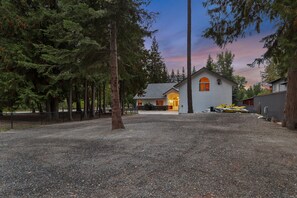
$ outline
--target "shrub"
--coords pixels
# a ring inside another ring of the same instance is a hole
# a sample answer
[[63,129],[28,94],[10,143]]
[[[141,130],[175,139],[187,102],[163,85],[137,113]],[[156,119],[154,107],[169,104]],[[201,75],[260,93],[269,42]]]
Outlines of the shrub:
[[144,106],[144,109],[147,110],[154,110],[154,105],[150,103],[146,103]]

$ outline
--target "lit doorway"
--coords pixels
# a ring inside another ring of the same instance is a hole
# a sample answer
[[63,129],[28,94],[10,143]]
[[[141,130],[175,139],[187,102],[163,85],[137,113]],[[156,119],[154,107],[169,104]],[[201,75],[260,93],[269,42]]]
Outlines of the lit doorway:
[[172,92],[167,95],[168,106],[168,110],[177,111],[178,111],[179,105],[179,93],[175,92]]

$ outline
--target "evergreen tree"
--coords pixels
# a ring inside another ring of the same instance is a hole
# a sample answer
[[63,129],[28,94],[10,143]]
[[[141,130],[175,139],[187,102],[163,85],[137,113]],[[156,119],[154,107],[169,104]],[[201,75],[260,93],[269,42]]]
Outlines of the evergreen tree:
[[163,83],[168,81],[167,78],[167,73],[165,63],[164,63],[160,53],[159,51],[159,47],[157,41],[155,37],[153,37],[151,49],[150,48],[149,55],[147,68],[148,76],[148,82],[151,83]]
[[[71,119],[72,98],[74,94],[76,103],[80,104],[80,99],[85,98],[85,104],[90,104],[86,109],[94,110],[95,87],[104,82],[109,82],[111,77],[109,67],[109,47],[111,42],[110,27],[111,21],[117,21],[117,42],[114,46],[118,47],[118,62],[120,79],[125,81],[125,93],[133,94],[144,87],[146,83],[146,75],[145,66],[148,58],[144,43],[144,37],[150,36],[149,25],[154,16],[143,8],[149,2],[145,0],[109,1],[82,1],[78,2],[74,0],[42,1],[21,1],[3,0],[0,4],[0,18],[1,22],[0,41],[0,109],[7,108],[16,109],[20,106],[34,109],[38,108],[41,112],[45,109],[49,112],[54,112],[57,118],[59,103],[67,100]],[[166,66],[162,65],[161,70],[163,74],[162,78],[165,82],[167,78]],[[91,97],[92,103],[88,102]]]
[[194,66],[193,65],[192,74],[196,72],[196,67]]
[[[8,108],[12,111],[16,109],[21,105],[31,108],[37,107],[37,104],[41,98],[35,93],[35,86],[32,80],[32,71],[30,74],[26,68],[36,66],[32,64],[28,65],[22,64],[22,62],[28,60],[31,51],[27,45],[31,47],[30,43],[30,39],[28,39],[28,21],[25,15],[28,11],[28,7],[25,2],[19,4],[11,1],[2,1],[0,4],[0,22],[1,20],[0,42],[0,112],[4,108]],[[31,32],[34,36],[35,32]]]
[[206,68],[211,71],[216,71],[216,66],[211,56],[209,55],[211,54],[209,54],[206,65]]
[[167,83],[171,83],[171,76],[167,70]]
[[173,68],[170,75],[170,82],[175,83],[173,82],[177,82],[176,76]]
[[186,78],[185,69],[186,68],[182,67],[182,80],[184,80]]
[[180,74],[179,69],[177,69],[176,78],[177,82],[180,82],[182,80],[182,76]]
[[261,73],[262,80],[263,82],[267,82],[268,83],[277,79],[281,77],[281,71],[280,73],[279,68],[276,63],[272,62],[267,66],[265,67],[265,71]]
[[161,76],[162,80],[162,82],[168,82],[169,78],[168,77],[168,72],[166,67],[164,63],[164,66],[162,70]]
[[218,73],[226,78],[230,80],[233,80],[233,68],[232,64],[234,59],[234,54],[231,53],[231,51],[224,51],[226,52],[222,52],[217,55],[217,60],[215,69],[217,73]]

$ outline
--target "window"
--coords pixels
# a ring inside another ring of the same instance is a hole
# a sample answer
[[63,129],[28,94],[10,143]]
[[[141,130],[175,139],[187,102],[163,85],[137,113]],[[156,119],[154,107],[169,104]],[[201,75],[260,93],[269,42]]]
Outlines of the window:
[[164,101],[162,100],[156,100],[156,106],[163,106],[164,105]]
[[200,79],[199,82],[199,91],[209,91],[210,89],[210,82],[208,78],[204,77]]
[[142,106],[142,100],[138,100],[138,106]]

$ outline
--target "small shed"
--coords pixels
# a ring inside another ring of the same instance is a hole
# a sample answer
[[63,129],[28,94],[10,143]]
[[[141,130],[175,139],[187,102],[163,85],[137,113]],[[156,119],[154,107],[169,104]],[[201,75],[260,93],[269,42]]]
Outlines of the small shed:
[[272,88],[272,93],[276,93],[286,91],[287,89],[287,79],[285,78],[280,78],[278,79],[277,79],[268,83],[271,84]]
[[242,101],[242,104],[246,106],[254,106],[254,97],[250,98],[249,98]]

